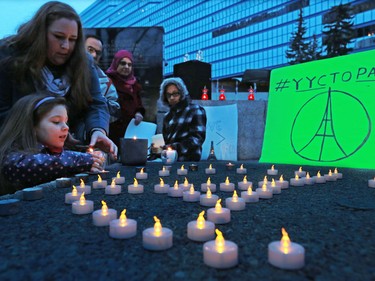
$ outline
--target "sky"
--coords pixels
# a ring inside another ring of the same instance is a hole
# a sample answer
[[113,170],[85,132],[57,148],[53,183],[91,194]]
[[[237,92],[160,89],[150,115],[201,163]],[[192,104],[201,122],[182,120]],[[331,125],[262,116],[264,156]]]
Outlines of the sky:
[[[44,3],[49,2],[48,0],[0,0],[0,39],[6,36],[10,35],[15,34],[19,26],[23,23],[27,21],[32,18],[35,13]],[[79,14],[93,3],[96,1],[94,0],[59,0],[72,6],[77,12]]]

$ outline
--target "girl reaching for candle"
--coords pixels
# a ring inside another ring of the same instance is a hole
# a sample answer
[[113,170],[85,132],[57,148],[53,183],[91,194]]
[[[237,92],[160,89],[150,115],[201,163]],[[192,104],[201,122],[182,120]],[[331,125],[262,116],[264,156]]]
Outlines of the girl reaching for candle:
[[33,94],[24,97],[17,101],[11,109],[0,131],[0,194],[14,193],[16,190],[55,180],[56,178],[64,177],[85,171],[98,172],[102,170],[103,162],[104,159],[97,155],[67,150],[64,149],[64,144],[69,132],[68,121],[67,106],[64,97],[47,97],[43,95]]

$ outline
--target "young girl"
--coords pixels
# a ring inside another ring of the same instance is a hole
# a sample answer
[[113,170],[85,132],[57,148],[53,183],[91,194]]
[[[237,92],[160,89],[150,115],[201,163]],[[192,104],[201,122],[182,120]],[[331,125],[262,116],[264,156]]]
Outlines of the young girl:
[[64,144],[69,132],[67,109],[65,99],[61,97],[47,97],[43,95],[33,94],[22,98],[15,103],[8,115],[0,131],[0,194],[13,193],[19,189],[36,185],[54,180],[57,178],[71,175],[85,171],[97,172],[102,170],[103,159],[98,156],[74,151],[64,150]]

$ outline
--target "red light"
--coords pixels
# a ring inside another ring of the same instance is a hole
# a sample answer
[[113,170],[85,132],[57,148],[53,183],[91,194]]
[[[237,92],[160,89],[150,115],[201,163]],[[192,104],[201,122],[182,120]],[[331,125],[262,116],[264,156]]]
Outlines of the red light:
[[248,89],[249,95],[248,96],[248,100],[254,100],[255,96],[254,98],[254,91],[252,87],[250,85],[249,91]]
[[219,91],[220,91],[219,100],[223,101],[226,100],[225,91],[226,90],[222,87]]
[[208,90],[205,85],[203,91],[202,89],[202,94],[201,99],[204,100],[208,100],[208,93],[207,95]]

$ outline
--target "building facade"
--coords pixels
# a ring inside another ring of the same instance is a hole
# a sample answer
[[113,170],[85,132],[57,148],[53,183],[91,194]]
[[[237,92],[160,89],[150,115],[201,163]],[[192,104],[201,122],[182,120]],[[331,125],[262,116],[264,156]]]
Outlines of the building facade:
[[85,28],[144,27],[152,27],[159,26],[164,28],[163,77],[173,76],[173,69],[174,65],[190,60],[198,59],[211,64],[212,68],[211,77],[213,81],[241,78],[247,69],[266,69],[270,70],[288,65],[285,53],[288,48],[292,32],[296,31],[299,10],[302,6],[303,15],[307,30],[306,38],[311,39],[314,34],[321,43],[323,27],[327,20],[327,14],[330,8],[336,5],[350,3],[354,12],[353,22],[356,33],[356,38],[350,47],[354,47],[354,52],[364,51],[375,48],[375,1],[371,0],[295,0],[291,1],[277,0],[165,0],[97,0],[81,14],[83,22]]

